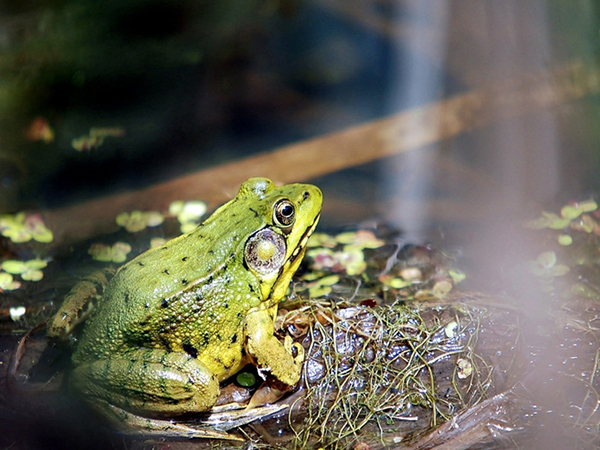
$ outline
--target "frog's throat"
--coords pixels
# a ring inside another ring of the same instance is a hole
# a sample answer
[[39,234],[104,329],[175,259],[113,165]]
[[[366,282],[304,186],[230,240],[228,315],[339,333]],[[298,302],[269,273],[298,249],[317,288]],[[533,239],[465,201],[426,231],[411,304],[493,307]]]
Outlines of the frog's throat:
[[318,214],[311,225],[306,230],[295,247],[294,250],[288,258],[280,268],[275,282],[267,294],[267,296],[262,297],[266,299],[264,303],[266,307],[271,307],[279,302],[285,295],[292,277],[298,269],[306,250],[308,240],[319,222],[320,214]]

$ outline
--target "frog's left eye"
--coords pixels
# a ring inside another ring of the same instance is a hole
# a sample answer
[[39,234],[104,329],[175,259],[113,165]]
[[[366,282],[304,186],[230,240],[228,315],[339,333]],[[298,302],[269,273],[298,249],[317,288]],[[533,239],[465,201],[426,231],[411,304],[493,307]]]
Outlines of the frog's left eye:
[[275,204],[273,214],[274,222],[278,225],[282,227],[288,227],[292,225],[295,221],[295,206],[291,201],[286,199],[282,199]]

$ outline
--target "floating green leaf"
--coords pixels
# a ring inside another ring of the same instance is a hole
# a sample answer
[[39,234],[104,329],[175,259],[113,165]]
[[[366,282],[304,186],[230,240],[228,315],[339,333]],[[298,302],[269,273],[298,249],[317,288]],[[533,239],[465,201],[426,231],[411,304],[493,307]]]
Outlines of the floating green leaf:
[[582,209],[578,207],[570,205],[565,205],[561,210],[561,216],[566,219],[571,220],[576,218],[582,214]]
[[346,244],[350,244],[356,247],[361,249],[368,248],[377,248],[383,246],[385,242],[377,238],[374,233],[368,230],[357,230],[359,231],[341,233],[335,236],[335,240],[339,243]]
[[4,272],[0,272],[0,292],[8,290],[13,290],[18,289],[21,285],[21,283],[17,281],[13,281],[13,277],[11,274]]
[[563,276],[569,272],[570,268],[567,266],[563,264],[558,264],[556,265],[550,269],[550,274],[553,276]]
[[15,243],[22,243],[30,241],[32,239],[42,243],[50,243],[53,239],[53,233],[45,225],[40,215],[36,214],[28,216],[23,212],[17,214],[0,216],[0,233]]
[[327,295],[332,291],[331,286],[339,282],[339,276],[334,274],[335,275],[329,275],[316,280],[308,284],[309,294],[312,298],[316,298],[323,297]]
[[183,201],[179,200],[171,203],[169,207],[169,214],[176,216],[180,224],[181,232],[186,233],[193,230],[199,223],[201,218],[207,211],[207,206],[205,202],[199,201]]
[[440,298],[444,298],[447,294],[451,292],[453,285],[449,280],[442,280],[437,282],[436,282],[433,287],[433,292],[436,297]]
[[450,269],[448,273],[451,277],[454,283],[454,284],[458,284],[466,279],[466,274],[463,272],[458,270],[454,270]]
[[314,233],[309,239],[307,246],[310,247],[319,247],[334,248],[338,243],[334,237],[328,234],[324,233]]
[[562,234],[558,236],[558,242],[560,245],[567,246],[571,245],[573,242],[573,240],[571,236],[566,234]]
[[249,387],[247,388],[254,386],[256,383],[256,378],[254,374],[249,372],[241,372],[236,376],[236,380],[239,385],[243,387]]
[[9,312],[11,319],[12,320],[16,322],[17,321],[21,319],[24,314],[25,316],[26,310],[25,306],[18,306],[16,307],[11,307],[9,308]]
[[122,242],[117,242],[111,246],[103,243],[94,243],[88,250],[88,252],[95,260],[103,262],[108,262],[123,263],[127,258],[127,254],[131,251],[131,247],[129,244]]
[[552,267],[556,264],[557,260],[557,259],[556,255],[554,251],[548,251],[540,254],[537,258],[537,260],[542,267],[546,269],[548,269]]
[[43,273],[41,269],[45,268],[47,265],[47,261],[40,259],[34,259],[27,261],[7,260],[2,263],[2,269],[11,274],[19,274],[23,280],[32,281],[40,281],[43,277]]
[[160,212],[154,211],[143,212],[138,210],[135,210],[130,213],[124,212],[120,213],[116,218],[116,222],[118,225],[123,227],[128,231],[133,233],[138,232],[148,227],[154,227],[164,223],[164,217]]
[[584,212],[590,212],[594,211],[598,209],[598,207],[597,203],[593,200],[586,200],[588,201],[580,202],[579,204],[579,208]]

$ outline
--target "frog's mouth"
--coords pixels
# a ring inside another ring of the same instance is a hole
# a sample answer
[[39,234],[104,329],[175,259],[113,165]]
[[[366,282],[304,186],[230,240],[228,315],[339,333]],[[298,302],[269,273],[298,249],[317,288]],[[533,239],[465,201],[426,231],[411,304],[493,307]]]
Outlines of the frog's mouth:
[[[265,299],[264,308],[268,309],[276,305],[283,296],[289,285],[290,281],[300,262],[301,257],[304,255],[308,239],[314,230],[318,223],[320,217],[319,213],[315,218],[312,224],[307,228],[290,256],[280,268],[276,278],[267,297],[265,294]],[[279,292],[277,300],[273,300],[273,296],[274,292]]]
[[287,267],[291,266],[297,260],[299,256],[303,255],[306,248],[307,241],[319,222],[320,214],[316,216],[313,222],[306,230],[302,236],[300,240],[296,246],[293,252],[288,259],[285,265]]

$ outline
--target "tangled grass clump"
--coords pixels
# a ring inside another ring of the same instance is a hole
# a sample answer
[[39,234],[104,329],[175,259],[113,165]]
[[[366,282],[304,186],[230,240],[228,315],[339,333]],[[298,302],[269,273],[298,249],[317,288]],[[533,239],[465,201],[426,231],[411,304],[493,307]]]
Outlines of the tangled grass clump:
[[[317,446],[328,448],[346,448],[359,442],[378,442],[384,446],[414,439],[415,427],[425,432],[444,422],[465,407],[470,407],[487,397],[491,381],[492,367],[483,357],[475,353],[481,313],[463,305],[451,306],[444,315],[435,313],[425,318],[418,307],[397,303],[389,306],[373,308],[352,307],[341,309],[318,307],[312,307],[307,311],[312,315],[313,325],[308,335],[310,359],[305,363],[306,415],[301,426],[294,426],[298,448]],[[470,371],[465,373],[465,361],[470,365]],[[452,333],[448,333],[448,323],[452,323]],[[420,427],[412,426],[419,421]]]

